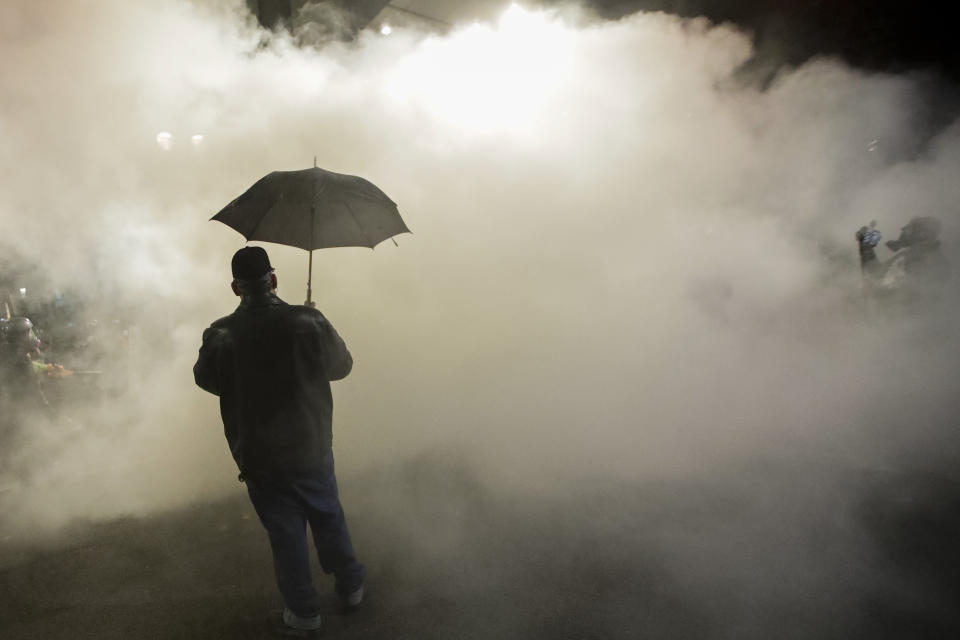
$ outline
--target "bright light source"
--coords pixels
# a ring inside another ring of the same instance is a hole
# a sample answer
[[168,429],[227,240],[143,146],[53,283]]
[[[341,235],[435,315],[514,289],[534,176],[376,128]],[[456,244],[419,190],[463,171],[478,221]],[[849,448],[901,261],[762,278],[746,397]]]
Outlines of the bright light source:
[[385,24],[381,27],[380,32],[381,34],[387,36],[385,35],[390,35],[393,31],[390,25],[386,24]]
[[173,145],[173,137],[171,133],[164,131],[157,134],[156,139],[159,148],[165,151],[169,151]]
[[191,142],[195,148],[201,145],[205,137],[201,134],[196,134],[191,137]]
[[499,21],[501,27],[516,28],[531,24],[535,19],[532,13],[527,11],[516,3],[512,3],[501,16]]
[[428,40],[415,51],[402,59],[388,82],[387,90],[393,99],[420,107],[440,119],[467,130],[485,132],[501,130],[528,131],[554,110],[555,98],[569,81],[573,45],[572,30],[547,12],[527,10],[512,4],[496,25],[475,24],[444,39]]
[[18,289],[21,296],[25,296],[27,291],[26,288],[22,287]]

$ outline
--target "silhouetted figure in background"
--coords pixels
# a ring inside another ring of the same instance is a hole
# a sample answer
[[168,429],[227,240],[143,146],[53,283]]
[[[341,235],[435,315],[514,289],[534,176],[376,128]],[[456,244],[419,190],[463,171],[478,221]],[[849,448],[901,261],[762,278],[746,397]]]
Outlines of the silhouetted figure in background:
[[882,236],[871,226],[862,228],[856,232],[867,295],[882,302],[891,302],[909,308],[917,308],[935,303],[940,299],[950,275],[950,267],[941,250],[939,237],[941,228],[940,221],[933,217],[914,217],[902,228],[899,238],[885,243],[896,254],[885,263],[878,260],[875,249]]
[[[55,411],[44,390],[45,379],[68,373],[61,366],[47,363],[39,348],[40,340],[31,321],[25,317],[0,318],[0,472],[8,471],[21,439],[29,433],[29,426],[32,420],[55,417]],[[25,470],[19,469],[18,474]]]
[[23,409],[49,408],[49,403],[43,393],[42,384],[45,376],[64,369],[56,365],[48,364],[40,350],[41,342],[30,319],[23,317],[13,317],[0,321],[0,394],[2,394],[4,407],[9,410],[13,406]]
[[292,636],[319,633],[321,601],[311,579],[306,528],[309,524],[323,572],[335,575],[335,589],[346,606],[356,606],[362,599],[366,569],[357,562],[339,499],[332,450],[332,399],[329,381],[344,378],[352,369],[352,358],[340,336],[320,312],[309,307],[288,305],[276,296],[277,279],[264,248],[246,246],[232,257],[233,291],[242,301],[234,313],[217,321],[205,330],[194,372],[197,385],[219,397],[226,437],[255,509],[270,538],[278,586],[286,606],[277,629]]

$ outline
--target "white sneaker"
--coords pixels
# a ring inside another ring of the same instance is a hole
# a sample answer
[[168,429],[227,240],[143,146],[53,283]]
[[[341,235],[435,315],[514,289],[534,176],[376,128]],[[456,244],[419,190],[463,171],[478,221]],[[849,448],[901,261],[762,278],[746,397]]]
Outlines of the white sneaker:
[[346,596],[341,599],[346,607],[356,607],[362,602],[364,594],[364,586],[362,583],[358,588]]
[[283,623],[290,628],[300,631],[318,631],[321,627],[321,615],[306,617],[300,616],[285,607],[282,616]]

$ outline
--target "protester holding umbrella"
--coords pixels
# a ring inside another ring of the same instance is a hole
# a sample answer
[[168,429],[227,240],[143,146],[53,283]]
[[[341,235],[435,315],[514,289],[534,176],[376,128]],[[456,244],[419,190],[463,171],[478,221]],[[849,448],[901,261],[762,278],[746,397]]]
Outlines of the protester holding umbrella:
[[332,400],[329,382],[347,376],[352,368],[352,357],[337,332],[319,311],[305,306],[288,305],[276,296],[277,278],[263,247],[246,247],[237,251],[232,260],[233,290],[242,300],[234,313],[213,323],[205,332],[194,372],[196,384],[219,397],[226,437],[254,507],[270,538],[278,586],[286,605],[277,627],[293,633],[320,630],[320,599],[310,577],[306,527],[309,522],[322,570],[336,577],[335,589],[346,605],[357,606],[363,597],[365,569],[356,559],[338,495],[332,448]]
[[322,570],[335,575],[335,589],[346,606],[358,606],[364,595],[365,569],[356,559],[338,495],[332,448],[332,396],[329,382],[348,376],[354,361],[336,330],[316,308],[312,298],[312,251],[324,247],[373,246],[407,229],[394,204],[380,189],[361,178],[315,168],[297,171],[276,171],[264,177],[212,218],[240,231],[247,239],[281,243],[310,251],[306,304],[288,305],[276,296],[277,277],[263,247],[243,247],[232,257],[233,292],[242,299],[235,313],[216,321],[205,331],[194,373],[197,385],[219,397],[226,436],[252,502],[270,537],[278,585],[286,606],[276,625],[283,634],[307,637],[320,633],[320,600],[310,576],[306,527],[309,522]]

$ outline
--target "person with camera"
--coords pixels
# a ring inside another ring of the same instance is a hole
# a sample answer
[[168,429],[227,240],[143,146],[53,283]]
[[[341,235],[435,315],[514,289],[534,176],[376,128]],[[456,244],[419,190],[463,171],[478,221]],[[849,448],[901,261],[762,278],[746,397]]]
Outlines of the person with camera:
[[858,245],[865,287],[868,295],[879,300],[892,301],[908,307],[933,303],[940,298],[950,275],[950,267],[942,251],[940,242],[941,224],[938,218],[927,216],[913,218],[903,227],[898,239],[884,243],[894,254],[887,262],[881,262],[876,255],[876,249],[883,235],[873,225],[861,227],[855,234]]

